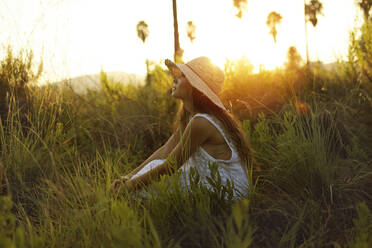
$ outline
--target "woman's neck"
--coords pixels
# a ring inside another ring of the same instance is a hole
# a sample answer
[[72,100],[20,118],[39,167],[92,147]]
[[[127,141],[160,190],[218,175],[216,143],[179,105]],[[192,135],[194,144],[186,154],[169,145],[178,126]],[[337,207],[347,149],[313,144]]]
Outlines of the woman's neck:
[[190,113],[191,117],[192,116],[196,113],[194,109],[193,105],[191,101],[183,100],[183,105],[186,111]]

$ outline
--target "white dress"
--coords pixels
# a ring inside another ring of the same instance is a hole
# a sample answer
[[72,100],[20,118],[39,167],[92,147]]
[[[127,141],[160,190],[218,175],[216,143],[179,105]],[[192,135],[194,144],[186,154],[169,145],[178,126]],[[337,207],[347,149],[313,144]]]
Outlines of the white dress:
[[[181,173],[180,180],[181,185],[186,188],[190,185],[189,176],[191,168],[195,168],[198,172],[200,177],[200,182],[208,188],[212,188],[206,177],[211,177],[211,171],[209,165],[212,164],[216,164],[221,178],[221,184],[226,185],[228,184],[228,180],[234,184],[233,193],[234,199],[238,199],[241,196],[247,195],[249,182],[246,172],[243,168],[241,160],[234,146],[225,133],[219,120],[208,114],[197,113],[192,118],[199,116],[207,119],[214,125],[224,138],[231,150],[231,158],[227,160],[217,159],[208,154],[200,145],[197,149],[182,166],[178,169]],[[158,159],[150,162],[134,175],[131,177],[134,178],[143,174],[161,164],[166,160]]]

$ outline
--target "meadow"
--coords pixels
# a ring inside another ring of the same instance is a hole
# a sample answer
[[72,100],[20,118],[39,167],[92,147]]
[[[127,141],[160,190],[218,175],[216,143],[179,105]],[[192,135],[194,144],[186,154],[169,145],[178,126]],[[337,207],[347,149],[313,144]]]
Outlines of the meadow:
[[142,197],[132,192],[113,194],[109,190],[112,181],[134,168],[165,142],[169,136],[178,104],[168,93],[173,81],[164,67],[157,65],[150,72],[151,83],[145,85],[123,84],[113,81],[101,71],[101,91],[90,90],[85,94],[77,94],[67,85],[61,89],[52,85],[36,86],[43,66],[34,64],[31,52],[15,54],[10,47],[7,55],[0,64],[0,247],[270,247],[372,247],[372,25],[368,23],[362,27],[360,38],[351,37],[348,61],[338,61],[332,69],[325,69],[321,62],[308,66],[288,62],[285,68],[272,71],[263,70],[255,74],[248,60],[227,61],[225,68],[225,83],[221,97],[224,103],[239,119],[254,152],[255,165],[261,169],[258,179],[251,183],[248,196],[240,201],[225,199],[224,194],[231,195],[231,188],[220,185],[217,172],[213,177],[214,186],[211,192],[199,184],[197,174],[193,175],[192,193],[185,193],[178,187],[177,175],[163,178],[146,189],[150,197]]

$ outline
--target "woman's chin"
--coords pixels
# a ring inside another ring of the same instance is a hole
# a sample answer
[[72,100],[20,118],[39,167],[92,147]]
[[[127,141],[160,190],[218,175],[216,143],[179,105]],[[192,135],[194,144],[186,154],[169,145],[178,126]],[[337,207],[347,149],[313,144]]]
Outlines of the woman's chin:
[[172,91],[171,94],[172,97],[175,98],[179,98],[176,92],[174,91]]

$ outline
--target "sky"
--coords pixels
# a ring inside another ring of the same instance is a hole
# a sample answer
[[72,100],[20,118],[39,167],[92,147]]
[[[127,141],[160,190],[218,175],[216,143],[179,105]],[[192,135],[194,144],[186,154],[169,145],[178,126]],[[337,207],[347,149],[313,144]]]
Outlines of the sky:
[[[36,61],[42,58],[44,63],[43,81],[53,81],[80,75],[97,73],[102,69],[106,71],[121,71],[129,73],[144,74],[146,69],[145,64],[146,59],[160,63],[167,58],[173,59],[174,44],[173,32],[172,0],[20,0],[0,0],[0,57],[4,56],[5,48],[10,44],[15,51],[26,48],[34,51]],[[268,70],[282,65],[285,60],[288,47],[295,45],[304,60],[306,58],[303,5],[303,0],[248,0],[247,10],[240,19],[235,16],[237,11],[233,6],[233,0],[177,0],[180,45],[184,50],[184,61],[200,56],[209,56],[214,63],[223,68],[226,59],[237,59],[244,56],[250,60],[257,70],[261,64]],[[309,51],[311,60],[320,60],[329,63],[346,57],[349,40],[349,32],[362,23],[362,14],[355,4],[355,0],[323,0],[323,14],[318,19],[318,24],[315,28],[308,22]],[[283,18],[278,28],[277,43],[275,44],[266,24],[266,19],[271,10],[281,14]],[[149,36],[144,45],[137,37],[136,24],[143,19],[149,26]],[[186,23],[191,20],[196,26],[196,38],[192,44],[186,35]]]

